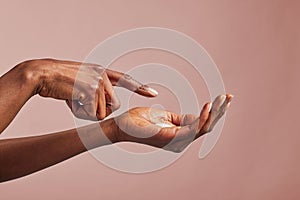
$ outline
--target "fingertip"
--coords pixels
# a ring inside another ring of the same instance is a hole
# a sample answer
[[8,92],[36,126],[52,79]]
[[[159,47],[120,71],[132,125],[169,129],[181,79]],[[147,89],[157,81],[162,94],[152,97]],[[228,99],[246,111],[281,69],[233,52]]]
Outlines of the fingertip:
[[212,107],[212,103],[210,102],[209,102],[205,104],[204,105],[200,113],[200,114],[199,118],[200,117],[204,115],[208,115],[209,114]]
[[154,97],[158,95],[158,91],[157,91],[154,89],[150,87],[148,89],[149,93],[151,93]]
[[138,88],[138,93],[144,96],[151,97],[156,97],[158,95],[158,91],[156,91],[156,90],[152,88],[147,85],[143,85]]
[[226,101],[227,97],[226,95],[220,95],[220,105],[221,105]]
[[210,112],[212,107],[212,103],[210,102],[206,104],[208,105],[207,106],[208,112]]
[[103,120],[106,116],[106,112],[104,115],[101,111],[101,113],[98,114],[97,112],[96,116],[97,120]]
[[228,94],[227,92],[226,96],[229,97],[233,98],[235,96],[232,94]]
[[99,106],[96,112],[96,118],[99,120],[103,120],[108,114],[109,113],[106,113],[110,111],[106,108],[108,107],[101,108]]
[[233,99],[234,95],[230,94],[226,94],[226,97],[229,103],[232,99]]

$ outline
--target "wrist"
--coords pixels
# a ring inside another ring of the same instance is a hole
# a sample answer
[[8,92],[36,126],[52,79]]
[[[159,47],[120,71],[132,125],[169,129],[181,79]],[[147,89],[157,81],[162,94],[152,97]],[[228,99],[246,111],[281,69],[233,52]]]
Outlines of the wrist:
[[35,95],[35,92],[38,86],[38,78],[39,80],[38,74],[33,68],[31,62],[33,62],[29,60],[20,63],[13,69],[14,75],[15,77],[16,75],[16,81],[17,79],[19,85],[22,90],[23,91],[27,91],[26,93],[29,95],[28,98]]
[[108,119],[98,123],[94,123],[90,125],[77,128],[76,130],[80,138],[86,149],[90,150],[91,149],[97,148],[105,145],[109,145],[117,142],[118,141],[116,135],[116,128],[115,124],[114,119]]
[[100,122],[101,131],[104,133],[107,138],[111,143],[115,143],[119,142],[118,134],[119,130],[117,123],[116,123],[114,118],[111,118]]
[[117,140],[115,136],[115,128],[113,124],[113,119],[109,119],[98,123],[94,123],[92,124],[74,129],[77,133],[82,143],[87,150],[88,150],[100,147],[105,145],[109,145],[117,142]]
[[21,70],[22,74],[22,77],[23,83],[26,83],[26,85],[30,85],[32,89],[32,96],[39,93],[44,84],[44,83],[49,77],[49,71],[48,69],[50,64],[55,62],[54,61],[50,59],[37,59],[35,60],[28,60],[21,63],[16,67]]

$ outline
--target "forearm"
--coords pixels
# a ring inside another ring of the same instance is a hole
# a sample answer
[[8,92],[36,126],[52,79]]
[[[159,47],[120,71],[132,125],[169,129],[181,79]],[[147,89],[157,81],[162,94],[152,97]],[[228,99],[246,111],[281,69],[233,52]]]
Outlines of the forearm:
[[37,74],[38,73],[30,71],[25,62],[18,65],[5,74],[0,78],[0,114],[1,118],[0,123],[0,133],[6,128],[29,98],[34,95],[35,91],[37,87],[37,83],[38,79]]
[[116,142],[116,140],[112,128],[111,123],[114,123],[113,120],[107,120],[100,123],[104,134],[99,133],[99,125],[98,123],[78,129],[74,129],[46,135],[22,138],[0,140],[0,182],[6,181],[27,175],[51,166],[84,152],[88,149],[96,148],[98,147]]

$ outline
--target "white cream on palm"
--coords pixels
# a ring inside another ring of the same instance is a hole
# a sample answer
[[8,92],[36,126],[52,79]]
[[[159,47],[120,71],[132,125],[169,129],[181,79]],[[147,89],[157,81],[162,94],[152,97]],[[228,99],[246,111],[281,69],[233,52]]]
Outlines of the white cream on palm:
[[164,123],[156,123],[156,125],[161,127],[162,128],[171,127],[175,126],[170,124]]

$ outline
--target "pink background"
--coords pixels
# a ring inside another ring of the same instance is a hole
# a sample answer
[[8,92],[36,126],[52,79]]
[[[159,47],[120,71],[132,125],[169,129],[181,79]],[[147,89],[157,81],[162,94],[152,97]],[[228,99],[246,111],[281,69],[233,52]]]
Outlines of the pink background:
[[[139,175],[125,174],[111,169],[97,162],[93,157],[86,153],[50,168],[24,178],[0,184],[0,199],[92,199],[217,199],[300,199],[300,192],[298,188],[300,181],[299,168],[300,137],[297,122],[299,118],[299,72],[300,32],[299,28],[300,6],[299,1],[273,0],[232,0],[164,1],[160,0],[144,1],[88,1],[21,1],[0,2],[0,56],[1,73],[5,72],[21,61],[31,58],[49,57],[82,61],[97,44],[113,34],[129,29],[148,26],[156,26],[174,29],[192,37],[206,48],[219,68],[227,91],[236,95],[228,114],[221,138],[209,156],[202,160],[197,157],[201,140],[194,143],[182,157],[172,165],[157,172]],[[35,97],[29,101],[6,131],[2,134],[1,138],[33,135],[61,130],[74,127],[73,117],[63,102]],[[187,63],[153,52],[145,51],[123,57],[118,64],[125,67],[150,62],[158,62],[183,67]],[[206,90],[199,89],[200,103],[205,102],[209,98]],[[160,98],[157,102],[167,107],[170,106],[165,98]]]

